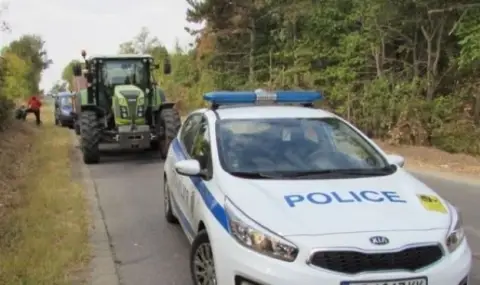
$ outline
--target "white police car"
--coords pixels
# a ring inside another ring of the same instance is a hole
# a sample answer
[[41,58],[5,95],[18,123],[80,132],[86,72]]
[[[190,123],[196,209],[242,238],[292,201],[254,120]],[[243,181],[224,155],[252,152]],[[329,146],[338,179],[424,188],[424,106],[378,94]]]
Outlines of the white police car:
[[467,285],[472,258],[457,210],[433,191],[402,169],[404,158],[386,154],[373,142],[348,122],[329,112],[307,107],[251,104],[266,99],[282,103],[296,103],[308,105],[322,96],[314,92],[281,91],[274,94],[247,92],[216,92],[205,94],[204,99],[212,102],[212,108],[195,111],[189,115],[171,146],[165,165],[164,181],[165,215],[168,222],[174,223],[178,221],[192,244],[190,259],[191,274],[196,285],[216,284],[299,285],[378,285]]

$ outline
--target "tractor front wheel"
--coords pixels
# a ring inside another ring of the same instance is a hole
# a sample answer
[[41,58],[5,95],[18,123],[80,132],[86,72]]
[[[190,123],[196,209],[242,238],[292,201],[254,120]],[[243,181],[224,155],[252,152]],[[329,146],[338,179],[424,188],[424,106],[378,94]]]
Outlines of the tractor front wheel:
[[74,127],[75,133],[76,135],[80,135],[80,126],[78,122],[77,121],[76,119],[74,122]]
[[162,159],[164,159],[167,157],[168,151],[170,144],[175,138],[180,128],[181,124],[181,119],[179,113],[173,107],[168,109],[163,109],[157,113],[157,118],[156,123],[157,133],[163,134],[159,138],[158,148],[159,148]]
[[84,163],[89,164],[94,164],[99,162],[100,158],[99,144],[100,142],[102,129],[101,128],[100,122],[95,112],[91,111],[83,111],[80,116],[80,137],[81,147],[83,155],[83,159]]

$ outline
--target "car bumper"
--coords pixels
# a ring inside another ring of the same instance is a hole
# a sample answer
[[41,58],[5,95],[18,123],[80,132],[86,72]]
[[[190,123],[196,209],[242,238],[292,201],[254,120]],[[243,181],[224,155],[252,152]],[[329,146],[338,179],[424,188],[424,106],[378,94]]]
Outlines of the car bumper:
[[73,116],[69,115],[60,114],[58,117],[59,120],[64,123],[73,124],[74,121]]
[[[217,284],[254,285],[290,285],[294,284],[309,285],[338,285],[354,281],[367,281],[384,285],[384,280],[398,280],[410,278],[427,277],[428,284],[441,285],[467,285],[472,262],[472,253],[466,240],[452,253],[445,253],[442,259],[431,265],[414,273],[406,271],[366,273],[351,275],[329,271],[320,268],[307,265],[306,260],[310,251],[300,252],[296,260],[290,263],[270,258],[252,251],[237,243],[224,229],[219,227],[215,232],[215,237],[211,237],[217,276]],[[312,241],[316,239],[322,240],[322,237],[306,237],[304,241]]]

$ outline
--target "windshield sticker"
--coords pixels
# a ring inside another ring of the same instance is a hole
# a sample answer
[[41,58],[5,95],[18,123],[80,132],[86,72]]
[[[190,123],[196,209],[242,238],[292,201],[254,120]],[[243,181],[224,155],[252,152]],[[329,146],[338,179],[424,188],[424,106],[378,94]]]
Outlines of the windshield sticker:
[[301,194],[285,195],[284,198],[287,204],[291,207],[295,207],[299,204],[305,203],[309,204],[322,205],[342,203],[407,203],[397,192],[389,191],[375,191],[365,190],[363,191],[347,191],[339,193],[340,192],[313,192],[302,195]]
[[305,137],[310,140],[314,142],[318,143],[318,137],[313,127],[308,127],[305,134]]
[[227,129],[231,131],[232,133],[237,134],[254,134],[263,132],[271,128],[270,124],[261,123],[243,122],[232,122],[230,123],[226,123],[221,127]]
[[291,131],[288,129],[283,129],[282,132],[282,140],[285,141],[291,141]]
[[433,195],[429,195],[422,194],[418,195],[417,195],[422,205],[426,210],[430,211],[443,213],[447,213],[447,209],[439,199],[439,198]]

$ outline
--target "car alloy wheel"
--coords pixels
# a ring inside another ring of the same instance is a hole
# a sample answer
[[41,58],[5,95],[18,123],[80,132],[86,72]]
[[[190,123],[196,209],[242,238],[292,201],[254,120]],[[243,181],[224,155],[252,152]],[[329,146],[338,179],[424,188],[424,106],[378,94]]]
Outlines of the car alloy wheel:
[[216,285],[217,283],[214,263],[212,250],[209,242],[206,242],[199,245],[196,249],[194,256],[193,264],[194,266],[193,271],[194,277],[196,282],[195,283],[199,285]]

